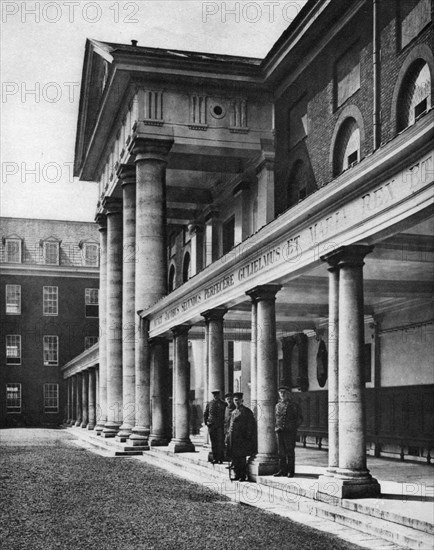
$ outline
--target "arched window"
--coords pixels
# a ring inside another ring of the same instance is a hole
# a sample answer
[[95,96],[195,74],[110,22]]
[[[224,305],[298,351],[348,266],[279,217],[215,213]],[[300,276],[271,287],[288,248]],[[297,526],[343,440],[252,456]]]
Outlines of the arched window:
[[175,266],[172,264],[170,267],[169,271],[168,290],[170,292],[172,292],[175,288]]
[[189,252],[187,252],[184,257],[183,268],[183,282],[184,282],[188,281],[191,277],[191,261]]
[[417,59],[410,67],[403,81],[403,84],[399,94],[398,106],[398,132],[415,123],[417,118],[431,108],[431,77],[428,64],[423,59]]
[[308,184],[309,178],[305,163],[299,159],[295,164],[291,172],[289,180],[288,191],[288,207],[293,205],[306,198],[308,194]]
[[359,127],[355,119],[349,116],[342,124],[338,132],[334,150],[333,163],[333,174],[336,176],[356,163],[360,161],[360,148],[361,140]]

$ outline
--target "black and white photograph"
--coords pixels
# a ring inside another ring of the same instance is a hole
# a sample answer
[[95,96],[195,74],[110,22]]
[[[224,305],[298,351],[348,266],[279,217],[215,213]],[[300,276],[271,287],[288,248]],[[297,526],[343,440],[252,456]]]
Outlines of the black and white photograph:
[[433,0],[38,0],[2,0],[0,7],[1,154],[0,238],[0,544],[3,550],[429,550],[434,547],[434,227]]

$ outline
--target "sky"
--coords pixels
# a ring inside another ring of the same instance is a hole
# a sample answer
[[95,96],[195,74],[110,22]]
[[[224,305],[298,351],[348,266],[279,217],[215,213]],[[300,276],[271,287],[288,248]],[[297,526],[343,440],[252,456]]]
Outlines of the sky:
[[73,177],[74,149],[83,59],[86,37],[111,42],[130,43],[133,38],[144,46],[179,49],[263,58],[300,10],[305,1],[200,1],[196,0],[76,1],[10,1],[2,0],[1,5],[1,183],[0,216],[93,221],[97,203],[97,183],[83,182]]

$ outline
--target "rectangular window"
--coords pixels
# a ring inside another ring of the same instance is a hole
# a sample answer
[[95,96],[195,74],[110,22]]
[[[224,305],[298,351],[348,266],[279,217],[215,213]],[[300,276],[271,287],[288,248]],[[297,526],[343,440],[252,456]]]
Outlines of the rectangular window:
[[43,315],[58,315],[58,287],[54,286],[43,286]]
[[424,100],[419,103],[415,106],[414,111],[415,119],[416,119],[421,115],[427,111],[427,98],[424,99]]
[[235,240],[235,217],[233,216],[223,223],[223,254],[225,254],[233,248]]
[[415,0],[401,0],[400,5],[401,33],[401,48],[403,48],[409,44],[427,25],[431,20],[431,0],[420,0],[416,2]]
[[6,365],[21,365],[21,335],[6,335]]
[[85,299],[86,317],[92,317],[97,318],[99,314],[98,308],[99,302],[99,289],[91,289],[87,288],[85,291]]
[[85,350],[89,349],[91,347],[97,343],[98,343],[99,339],[98,336],[86,336],[85,339]]
[[43,337],[43,346],[44,366],[58,366],[58,336],[49,335]]
[[59,265],[59,242],[50,242],[46,241],[48,242],[44,242],[44,263],[47,265]]
[[360,88],[360,53],[357,45],[352,47],[337,61],[335,69],[336,81],[335,97],[336,99],[336,107],[340,106]]
[[84,265],[90,267],[99,267],[99,247],[97,244],[89,243],[85,243],[83,246],[84,261]]
[[11,315],[17,315],[21,314],[21,285],[6,285],[6,314]]
[[11,383],[6,385],[6,407],[7,413],[21,413],[21,383]]
[[58,384],[53,384],[49,383],[44,385],[43,390],[44,396],[43,394],[44,400],[44,413],[59,413],[59,388]]
[[358,151],[354,151],[354,152],[350,154],[347,158],[349,167],[358,162]]
[[5,261],[9,263],[22,263],[22,243],[20,239],[5,239]]

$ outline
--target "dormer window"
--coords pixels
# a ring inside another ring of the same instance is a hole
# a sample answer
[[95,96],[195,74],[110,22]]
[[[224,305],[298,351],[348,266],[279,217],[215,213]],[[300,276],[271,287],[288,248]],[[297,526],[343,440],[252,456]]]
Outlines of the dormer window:
[[9,237],[5,237],[3,241],[4,242],[5,258],[5,262],[10,263],[22,263],[22,239],[19,237],[14,235]]
[[83,265],[89,267],[99,267],[99,246],[97,243],[89,241],[88,242],[84,241],[80,241],[79,247],[82,251]]
[[47,239],[40,242],[40,246],[42,247],[43,257],[43,263],[46,265],[60,265],[60,247],[61,241],[53,237]]

